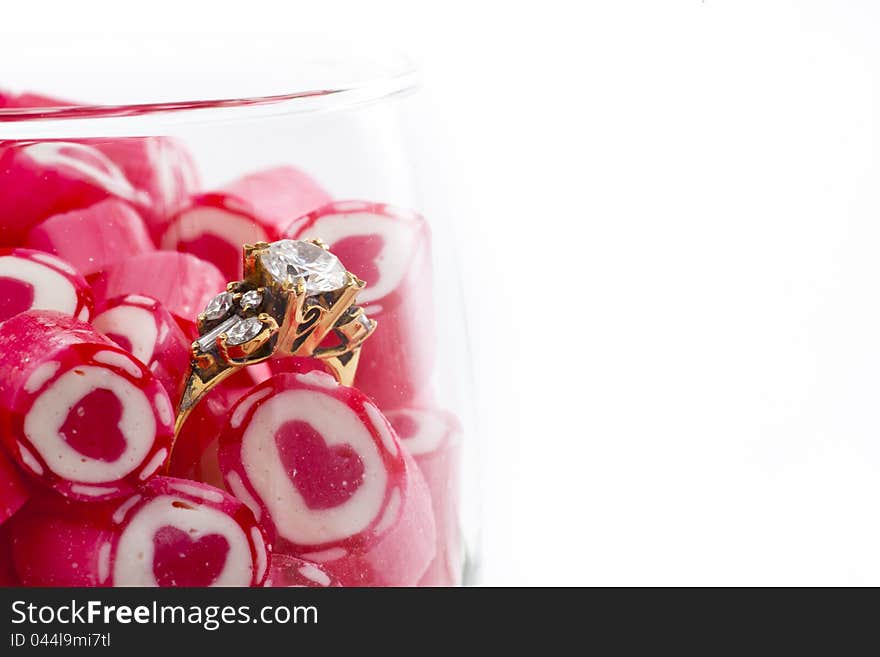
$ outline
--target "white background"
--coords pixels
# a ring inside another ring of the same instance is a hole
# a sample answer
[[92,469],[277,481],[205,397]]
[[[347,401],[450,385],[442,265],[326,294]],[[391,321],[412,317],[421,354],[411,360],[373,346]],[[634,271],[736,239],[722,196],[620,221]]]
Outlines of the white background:
[[[484,583],[498,584],[880,584],[880,161],[880,5],[865,1],[698,0],[578,2],[250,2],[34,3],[34,9],[4,8],[3,30],[278,30],[365,36],[408,51],[422,61],[432,109],[444,132],[438,152],[456,173],[464,233],[479,394],[486,437]],[[490,286],[494,294],[476,296],[477,285]]]

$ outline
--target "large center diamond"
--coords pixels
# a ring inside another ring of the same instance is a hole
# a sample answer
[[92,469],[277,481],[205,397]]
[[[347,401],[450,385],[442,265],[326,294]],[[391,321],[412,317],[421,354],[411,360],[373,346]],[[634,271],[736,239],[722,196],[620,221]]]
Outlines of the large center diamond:
[[278,283],[293,282],[300,278],[304,279],[306,294],[311,295],[336,290],[344,287],[346,280],[346,270],[336,256],[309,242],[285,239],[271,243],[266,253],[260,256],[263,265]]

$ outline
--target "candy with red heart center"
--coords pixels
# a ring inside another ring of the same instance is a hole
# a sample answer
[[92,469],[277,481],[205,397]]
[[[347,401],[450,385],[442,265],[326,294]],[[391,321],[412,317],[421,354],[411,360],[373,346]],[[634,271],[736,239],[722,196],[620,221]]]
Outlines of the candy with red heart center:
[[329,195],[308,175],[292,167],[284,166],[266,170],[246,176],[217,191],[196,196],[174,216],[161,241],[162,248],[178,250],[194,254],[215,264],[229,280],[240,278],[242,271],[242,244],[263,241],[275,241],[291,220],[321,206],[330,200]]
[[142,498],[133,503],[120,523],[121,531],[113,553],[112,577],[114,585],[133,586],[261,586],[268,573],[269,553],[265,535],[246,506],[232,496],[206,484],[166,477],[159,477],[150,482],[144,489]]
[[166,391],[141,362],[122,350],[89,325],[59,313],[48,311],[28,311],[6,321],[0,332],[0,419],[4,446],[20,467],[38,481],[69,497],[94,500],[125,495],[157,473],[168,455],[174,422],[173,407]]
[[227,280],[214,265],[189,254],[160,251],[135,256],[119,262],[102,272],[92,283],[96,299],[103,303],[115,297],[132,294],[152,297],[177,318],[190,322],[206,306],[209,301],[226,287]]
[[18,246],[23,242],[29,230],[38,223],[54,215],[87,207],[108,198],[115,198],[143,207],[149,203],[148,195],[133,186],[118,167],[98,150],[84,144],[60,141],[6,142],[0,145],[0,246]]
[[93,327],[145,364],[165,388],[174,403],[178,403],[189,369],[191,356],[190,349],[191,342],[170,313],[157,300],[140,295],[126,295],[108,300],[100,308],[92,321]]
[[50,217],[30,230],[25,243],[27,247],[53,253],[67,260],[82,274],[87,277],[95,275],[111,265],[130,257],[156,250],[139,213],[129,204],[114,198],[97,203],[87,208],[74,210]]
[[[432,272],[430,258],[430,232],[427,224],[420,216],[385,205],[358,201],[342,201],[329,204],[294,221],[285,232],[285,236],[300,240],[320,238],[350,271],[368,283],[357,297],[369,317],[378,321],[378,327],[362,349],[355,384],[382,408],[393,408],[408,405],[425,393],[433,363],[433,330]],[[280,360],[275,366],[277,371],[285,371],[289,365]]]
[[198,188],[199,177],[192,157],[180,141],[169,137],[139,137],[104,140],[92,140],[87,142],[106,156],[118,166],[133,185],[146,193],[150,201],[143,211],[151,237],[158,243],[172,216]]
[[274,553],[272,557],[268,578],[266,582],[266,587],[301,587],[320,588],[341,586],[339,582],[331,576],[318,564],[284,554]]
[[233,406],[220,439],[220,464],[229,490],[248,504],[267,528],[278,551],[321,563],[324,570],[346,584],[415,585],[435,554],[435,533],[427,487],[412,458],[401,449],[392,428],[373,403],[356,389],[338,385],[330,375],[315,371],[305,374],[278,374],[254,388]]
[[26,585],[84,586],[260,586],[266,580],[270,555],[265,535],[246,506],[228,494],[205,484],[167,477],[155,477],[132,496],[109,502],[76,502],[46,495],[31,502],[10,522],[16,571]]
[[93,308],[93,293],[83,277],[68,263],[57,257],[44,252],[30,249],[17,248],[13,249],[0,249],[0,322],[30,309],[53,310],[86,320],[90,318]]
[[437,553],[419,582],[419,586],[451,586],[460,585],[463,566],[464,548],[458,516],[460,497],[460,421],[451,413],[442,409],[413,407],[391,411],[386,415],[395,428],[403,446],[413,457],[424,477],[430,491],[437,534]]

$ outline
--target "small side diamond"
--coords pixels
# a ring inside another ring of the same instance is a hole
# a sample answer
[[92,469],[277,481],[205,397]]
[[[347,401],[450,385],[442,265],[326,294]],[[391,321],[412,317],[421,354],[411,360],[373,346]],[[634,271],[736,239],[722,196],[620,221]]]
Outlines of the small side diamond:
[[242,295],[240,301],[240,305],[243,310],[248,310],[257,308],[262,304],[263,298],[261,293],[256,290],[250,290]]
[[204,311],[205,318],[208,320],[214,320],[222,318],[229,311],[232,306],[233,301],[231,293],[224,292],[214,297],[207,305]]
[[252,339],[262,330],[263,324],[257,317],[251,317],[250,318],[240,319],[236,324],[226,331],[227,339],[227,344],[234,345],[242,344]]
[[241,320],[236,316],[232,316],[201,336],[197,341],[199,348],[204,352],[212,351],[215,345],[216,338],[221,334],[237,324]]

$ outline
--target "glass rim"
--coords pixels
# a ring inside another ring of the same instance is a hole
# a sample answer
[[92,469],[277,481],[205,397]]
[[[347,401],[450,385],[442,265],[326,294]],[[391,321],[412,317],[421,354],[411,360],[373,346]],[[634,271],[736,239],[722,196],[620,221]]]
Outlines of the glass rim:
[[[260,41],[266,48],[228,74],[223,63],[209,60],[223,44],[199,53],[202,58],[195,66],[208,67],[170,71],[171,85],[163,86],[169,71],[149,70],[142,89],[126,78],[135,78],[144,71],[125,72],[125,60],[108,74],[95,64],[94,51],[78,70],[52,69],[64,57],[69,67],[79,64],[75,45],[58,44],[56,50],[32,50],[31,59],[21,58],[27,64],[37,64],[34,84],[23,66],[12,84],[0,76],[0,93],[16,99],[18,94],[26,94],[26,105],[0,107],[0,139],[35,139],[65,136],[109,136],[154,134],[181,125],[226,122],[292,114],[338,111],[415,91],[420,81],[419,69],[409,57],[397,51],[370,49],[367,59],[358,59],[360,51],[343,48],[329,49],[323,38],[319,48]],[[84,95],[75,90],[75,79],[88,80],[90,75],[92,86],[101,85],[102,97],[95,102],[67,101]],[[42,78],[67,82],[63,91],[38,80]],[[129,84],[128,94],[117,91],[119,81]],[[175,60],[168,55],[160,64],[173,67]],[[91,40],[82,42],[95,47],[97,42]],[[307,80],[296,80],[296,72]],[[0,49],[0,61],[6,57]],[[316,74],[304,74],[316,68]],[[275,69],[271,78],[266,72]]]

